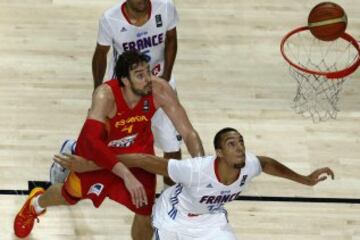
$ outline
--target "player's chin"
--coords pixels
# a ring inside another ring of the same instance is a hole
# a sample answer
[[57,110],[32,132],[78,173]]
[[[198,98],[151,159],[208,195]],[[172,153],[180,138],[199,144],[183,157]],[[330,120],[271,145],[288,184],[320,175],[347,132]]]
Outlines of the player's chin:
[[144,91],[143,92],[143,96],[147,96],[151,94],[152,91],[150,90],[146,90]]
[[243,168],[245,165],[245,161],[242,161],[234,163],[234,168],[239,169]]
[[150,95],[152,93],[152,89],[151,84],[149,87],[145,88],[144,92],[146,95]]

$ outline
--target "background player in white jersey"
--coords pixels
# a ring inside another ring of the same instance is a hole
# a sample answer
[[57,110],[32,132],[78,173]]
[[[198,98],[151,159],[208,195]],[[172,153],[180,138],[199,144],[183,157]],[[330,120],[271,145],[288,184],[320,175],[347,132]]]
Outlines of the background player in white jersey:
[[[107,79],[112,79],[115,77],[114,72],[114,67],[118,56],[123,52],[131,49],[135,49],[148,56],[151,70],[154,75],[160,76],[169,82],[171,86],[175,89],[175,80],[172,75],[172,71],[177,51],[177,36],[176,27],[178,20],[178,15],[175,7],[171,0],[121,0],[118,4],[107,10],[100,19],[98,32],[97,45],[94,53],[92,65],[94,84],[95,88],[102,83],[106,69],[108,52],[112,47],[112,55],[109,60],[108,75]],[[161,108],[154,116],[152,128],[156,146],[163,150],[165,158],[172,158],[181,159],[180,141],[181,137],[177,133],[173,125]]]
[[[252,180],[262,172],[294,181],[306,185],[312,186],[326,179],[329,174],[334,180],[334,174],[330,168],[317,169],[307,176],[301,175],[288,168],[272,158],[264,156],[258,156],[245,151],[244,140],[240,133],[232,128],[224,128],[217,133],[214,139],[215,156],[202,157],[179,161],[175,160],[168,160],[154,156],[140,154],[118,155],[118,160],[130,167],[140,167],[150,172],[170,177],[177,184],[164,191],[156,202],[153,209],[153,225],[155,229],[154,238],[164,240],[188,240],[192,239],[213,240],[232,240],[236,238],[227,220],[227,214],[223,204],[234,200]],[[93,162],[85,160],[73,155],[56,156],[54,160],[66,167],[75,171],[88,171],[97,169]]]

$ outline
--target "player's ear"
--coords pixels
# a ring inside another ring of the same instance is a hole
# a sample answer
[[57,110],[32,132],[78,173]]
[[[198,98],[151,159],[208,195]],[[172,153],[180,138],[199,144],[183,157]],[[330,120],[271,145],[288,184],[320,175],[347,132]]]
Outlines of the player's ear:
[[215,150],[217,157],[218,157],[222,158],[223,156],[222,150],[220,149],[216,149],[216,152]]
[[130,85],[130,81],[129,81],[128,77],[121,77],[121,81],[124,85],[125,86],[129,86]]

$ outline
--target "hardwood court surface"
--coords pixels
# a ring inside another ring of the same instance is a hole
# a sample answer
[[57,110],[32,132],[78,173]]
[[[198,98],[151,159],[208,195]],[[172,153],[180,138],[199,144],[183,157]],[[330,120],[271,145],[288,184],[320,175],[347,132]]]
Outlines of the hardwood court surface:
[[[259,0],[255,1],[229,0],[204,0],[200,1],[176,0],[176,4],[181,20],[178,26],[179,48],[174,70],[179,96],[202,140],[208,154],[212,154],[212,137],[219,128],[230,126],[239,129],[244,136],[247,149],[261,155],[269,155],[305,175],[317,167],[329,166],[335,171],[336,179],[322,183],[313,188],[263,175],[257,178],[243,194],[253,196],[317,197],[330,198],[360,198],[360,70],[345,83],[339,104],[340,111],[337,120],[316,124],[295,114],[290,107],[296,88],[296,83],[288,74],[286,65],[279,52],[279,43],[284,34],[294,28],[306,24],[307,12],[320,1]],[[89,106],[92,91],[91,60],[96,41],[98,19],[103,11],[117,2],[110,0],[0,0],[0,47],[1,51],[0,68],[0,189],[27,189],[27,180],[48,180],[48,171],[52,155],[57,152],[62,141],[67,138],[75,138],[79,132]],[[360,205],[356,204],[236,201],[228,205],[230,220],[239,238],[248,240],[269,239],[355,240],[360,238]],[[52,239],[129,239],[131,213],[123,207],[106,200],[101,209],[95,209],[87,200],[76,206],[50,209],[45,217],[41,218],[30,238],[35,240]],[[13,218],[25,199],[25,195],[0,195],[0,240],[15,239],[12,228]],[[335,1],[344,8],[349,18],[348,32],[360,40],[360,6],[356,0]],[[184,155],[188,156],[184,146]]]

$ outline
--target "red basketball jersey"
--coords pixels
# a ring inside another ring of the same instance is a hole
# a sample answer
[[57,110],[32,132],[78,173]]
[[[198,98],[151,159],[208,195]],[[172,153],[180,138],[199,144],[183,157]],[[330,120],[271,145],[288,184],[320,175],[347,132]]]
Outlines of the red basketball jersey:
[[112,90],[115,99],[117,111],[113,118],[109,119],[108,124],[109,124],[107,144],[110,149],[116,154],[129,153],[141,153],[154,154],[154,140],[151,128],[151,119],[156,110],[154,104],[152,95],[144,96],[133,109],[130,109],[124,99],[118,80],[111,80],[105,83],[110,86]]
[[[129,108],[123,97],[121,89],[117,80],[111,80],[105,83],[111,87],[114,97],[117,111],[114,117],[107,120],[107,128],[108,132],[105,141],[107,146],[114,154],[135,153],[141,153],[154,154],[154,141],[151,129],[151,119],[156,110],[154,104],[152,95],[142,97],[136,106],[132,109]],[[134,212],[143,215],[150,215],[155,198],[156,182],[156,175],[139,168],[129,168],[134,175],[143,185],[145,189],[149,204],[140,208],[136,208],[132,203],[131,197],[124,184],[123,180],[106,169],[96,171],[80,173],[71,173],[65,183],[62,194],[69,204],[74,204],[81,199],[87,198],[91,199],[96,207],[99,207],[106,197],[124,205]],[[91,151],[83,144],[78,144],[76,148],[76,153],[82,156],[86,153],[91,160]]]

